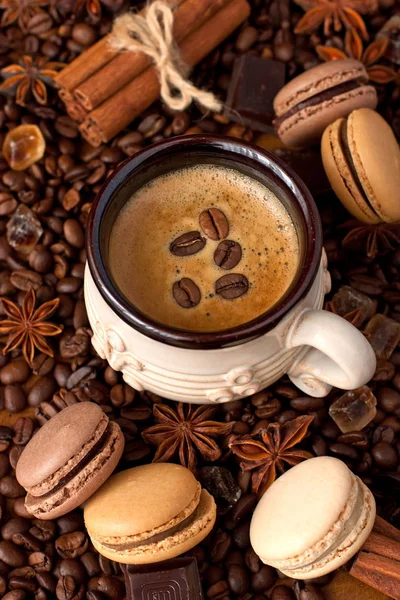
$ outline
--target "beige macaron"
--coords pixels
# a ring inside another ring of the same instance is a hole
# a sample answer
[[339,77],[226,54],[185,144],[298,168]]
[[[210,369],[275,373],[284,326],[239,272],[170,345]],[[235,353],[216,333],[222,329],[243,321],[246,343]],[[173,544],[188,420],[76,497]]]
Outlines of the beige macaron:
[[332,457],[319,457],[304,461],[281,476],[266,492],[255,509],[250,528],[250,539],[254,550],[265,564],[271,565],[290,577],[298,579],[311,579],[324,575],[345,564],[362,546],[371,532],[376,516],[375,502],[371,492],[348,468],[343,462]]
[[179,465],[167,463],[157,463],[136,467],[116,474],[86,503],[84,511],[85,523],[93,544],[99,553],[114,561],[127,564],[142,564],[153,563],[173,558],[191,549],[205,538],[213,527],[216,517],[216,507],[213,497],[204,490],[189,470]]
[[343,204],[352,215],[362,222],[373,224],[381,221],[390,222],[400,222],[400,153],[399,146],[392,130],[387,122],[376,112],[367,108],[362,108],[352,112],[347,118],[340,118],[326,128],[322,137],[321,150],[324,167],[333,189]]

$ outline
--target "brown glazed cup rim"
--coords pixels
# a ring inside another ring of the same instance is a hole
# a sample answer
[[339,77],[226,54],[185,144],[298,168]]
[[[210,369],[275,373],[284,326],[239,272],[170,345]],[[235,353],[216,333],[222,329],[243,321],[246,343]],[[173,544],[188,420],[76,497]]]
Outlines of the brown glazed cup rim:
[[[104,184],[94,200],[88,222],[87,248],[89,268],[95,284],[105,301],[119,317],[136,330],[148,337],[169,345],[197,349],[221,348],[244,342],[268,332],[305,296],[313,282],[319,267],[322,248],[322,231],[318,210],[308,189],[296,173],[277,157],[259,147],[247,142],[225,136],[203,134],[199,135],[180,136],[158,142],[142,150],[124,161],[113,173]],[[196,153],[206,156],[222,157],[257,171],[263,171],[288,190],[299,208],[304,224],[307,244],[296,282],[282,300],[267,312],[252,320],[239,326],[216,332],[191,332],[174,328],[155,322],[132,306],[115,286],[106,269],[102,254],[100,240],[100,227],[106,210],[119,188],[141,166],[164,154],[167,160],[169,155],[182,153]]]

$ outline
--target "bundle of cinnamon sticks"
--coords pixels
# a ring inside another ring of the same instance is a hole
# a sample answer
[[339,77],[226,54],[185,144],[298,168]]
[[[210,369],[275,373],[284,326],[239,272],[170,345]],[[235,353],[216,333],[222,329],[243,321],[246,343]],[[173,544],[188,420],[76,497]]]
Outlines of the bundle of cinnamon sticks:
[[387,595],[395,600],[400,600],[400,531],[378,516],[377,516],[372,532],[358,554],[350,570],[350,574],[354,577]]
[[[71,118],[80,123],[79,128],[83,137],[93,146],[98,146],[112,138],[149,107],[160,95],[160,85],[157,70],[152,64],[151,58],[140,52],[118,52],[111,47],[109,34],[100,40],[76,59],[56,76],[55,81],[62,99]],[[179,48],[182,59],[190,69],[201,61],[227,37],[248,17],[250,10],[247,0],[164,0],[174,11],[173,34]]]

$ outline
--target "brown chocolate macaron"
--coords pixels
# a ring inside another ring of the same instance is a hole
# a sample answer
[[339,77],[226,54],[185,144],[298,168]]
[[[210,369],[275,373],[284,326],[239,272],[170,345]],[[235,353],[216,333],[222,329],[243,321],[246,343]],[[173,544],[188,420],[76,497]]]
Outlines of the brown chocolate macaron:
[[319,141],[324,130],[328,125],[340,117],[346,117],[353,110],[364,107],[375,109],[377,105],[377,94],[375,88],[368,84],[368,75],[363,64],[353,59],[329,61],[304,72],[284,86],[274,99],[274,109],[277,117],[274,122],[274,126],[280,138],[285,145],[296,148],[305,147]]
[[66,408],[44,425],[30,441],[19,458],[16,470],[16,476],[19,482],[27,491],[25,505],[28,511],[37,518],[47,520],[57,518],[76,508],[91,496],[108,478],[116,467],[124,449],[124,438],[118,424],[110,420],[97,404],[89,402],[82,402]]

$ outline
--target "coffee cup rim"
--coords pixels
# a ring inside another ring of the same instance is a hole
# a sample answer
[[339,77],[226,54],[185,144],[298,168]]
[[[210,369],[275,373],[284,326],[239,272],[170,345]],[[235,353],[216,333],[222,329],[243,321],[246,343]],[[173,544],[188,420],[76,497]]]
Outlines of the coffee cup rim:
[[[260,336],[273,329],[282,318],[305,296],[312,284],[318,271],[322,249],[322,228],[318,210],[309,190],[297,174],[278,157],[260,147],[249,142],[222,135],[210,134],[193,134],[180,136],[160,141],[145,148],[123,161],[105,182],[94,199],[87,223],[87,240],[86,244],[88,263],[93,280],[103,299],[121,319],[136,330],[148,337],[168,345],[197,349],[212,349],[235,345]],[[255,168],[268,169],[292,191],[306,225],[307,248],[297,280],[288,294],[270,310],[249,322],[224,330],[213,332],[192,332],[173,328],[154,321],[139,311],[129,303],[114,284],[106,269],[101,251],[100,228],[103,217],[116,192],[140,165],[161,153],[185,151],[211,151],[211,147],[235,160],[235,156]]]

